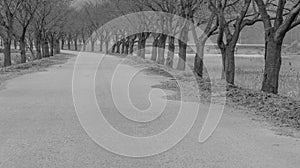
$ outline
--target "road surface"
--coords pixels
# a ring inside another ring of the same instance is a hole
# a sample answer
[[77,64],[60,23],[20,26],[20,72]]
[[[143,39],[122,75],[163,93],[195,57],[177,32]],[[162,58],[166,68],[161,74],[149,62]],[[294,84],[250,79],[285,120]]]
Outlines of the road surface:
[[[198,143],[198,136],[201,129],[200,118],[196,120],[196,124],[189,133],[178,145],[166,152],[151,157],[139,158],[130,158],[114,154],[97,145],[87,134],[81,125],[75,111],[72,95],[72,74],[76,58],[74,57],[65,64],[51,67],[48,71],[29,74],[10,80],[6,84],[5,89],[0,91],[0,168],[53,168],[57,167],[72,168],[165,168],[242,168],[259,168],[295,168],[300,166],[300,141],[292,137],[278,136],[261,124],[251,120],[244,114],[227,107],[221,122],[213,136],[204,144]],[[106,116],[113,126],[125,133],[140,136],[144,134],[155,134],[174,118],[173,114],[165,115],[161,120],[164,124],[133,124],[126,121],[115,112],[115,108],[106,103]],[[109,82],[104,80],[108,79],[102,76],[103,72],[112,73],[109,63],[119,62],[119,58],[111,57],[106,57],[106,64],[96,78],[99,83],[96,87],[96,95],[99,100],[112,96],[105,91]],[[144,88],[145,91],[151,89],[151,85],[158,84],[162,77],[141,75],[136,79],[135,88]],[[136,102],[136,106],[142,109],[149,107],[149,102],[141,100],[142,89],[131,91],[132,99],[140,100]],[[101,56],[100,54],[82,53],[86,56]],[[138,134],[141,129],[142,133]]]

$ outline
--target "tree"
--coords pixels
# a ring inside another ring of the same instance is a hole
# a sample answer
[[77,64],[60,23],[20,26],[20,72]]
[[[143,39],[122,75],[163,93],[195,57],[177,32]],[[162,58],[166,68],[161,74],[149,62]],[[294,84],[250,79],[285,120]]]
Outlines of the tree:
[[40,1],[38,0],[30,0],[23,2],[20,8],[17,12],[16,17],[17,22],[18,20],[18,26],[19,26],[21,31],[17,33],[16,33],[20,43],[21,57],[21,63],[25,63],[26,61],[26,34],[31,22],[35,15],[35,13],[39,5]]
[[[180,19],[174,17],[176,16],[172,15],[169,15],[168,20],[168,28],[170,36],[169,34],[168,39],[168,50],[166,62],[166,66],[170,68],[174,68],[173,67],[175,52],[175,37],[179,32],[178,33]],[[176,8],[172,8],[175,10],[176,10]]]
[[[84,37],[82,37],[85,45],[85,37],[87,26],[87,22],[83,18],[85,15],[86,17],[85,12],[81,11],[83,10],[72,8],[66,17],[65,21],[62,27],[62,31],[64,35],[64,37],[62,37],[62,45],[64,45],[65,41],[66,40],[67,40],[67,44],[68,50],[71,50],[71,44],[73,41],[75,49],[76,50],[78,50],[78,40],[80,39],[80,35]],[[83,36],[82,34],[83,32]]]
[[[115,8],[117,7],[113,4],[118,2],[101,0],[96,0],[94,1],[90,1],[84,2],[82,7],[78,10],[82,11],[80,12],[81,16],[80,23],[84,22],[86,24],[81,24],[82,28],[81,34],[84,45],[85,44],[87,39],[86,36],[90,37],[89,41],[91,45],[91,50],[94,50],[94,46],[97,39],[100,43],[100,51],[103,51],[103,48],[104,42],[107,49],[108,47],[111,35],[112,34],[108,32],[103,29],[98,29],[101,27],[107,22],[120,15],[120,12]],[[93,36],[94,31],[95,32],[96,32],[95,36]],[[85,49],[85,45],[84,46],[84,51]],[[121,42],[120,45],[122,44]]]
[[40,4],[37,11],[36,10],[36,15],[33,20],[33,25],[35,40],[36,55],[35,57],[36,59],[40,59],[43,57],[49,57],[50,55],[49,38],[49,34],[53,33],[53,30],[57,31],[57,29],[60,29],[62,24],[64,23],[64,19],[67,14],[70,10],[70,0],[43,0]]
[[169,43],[168,58],[167,56],[168,63],[166,63],[169,67],[174,65],[173,64],[173,60],[175,48],[175,39],[173,35],[173,37],[169,36],[173,31],[172,27],[173,28],[175,29],[173,23],[174,14],[178,13],[177,12],[177,8],[178,2],[174,0],[151,0],[153,1],[147,0],[140,0],[139,2],[147,7],[153,11],[158,11],[155,20],[156,21],[151,23],[156,27],[152,29],[157,29],[158,32],[152,32],[152,35],[154,40],[152,46],[152,53],[151,60],[155,61],[159,64],[165,64],[166,60],[165,55],[166,42],[169,37]]
[[300,24],[299,11],[300,13],[300,0],[280,0],[274,1],[266,0],[268,1],[260,0],[255,0],[257,6],[260,13],[262,22],[263,22],[265,34],[265,67],[264,74],[263,78],[262,91],[277,94],[278,90],[279,72],[280,74],[282,56],[281,53],[283,41],[287,32],[291,30]]
[[[142,3],[147,7],[153,11],[160,11],[165,13],[158,17],[158,22],[156,23],[157,27],[162,33],[153,33],[153,37],[154,39],[153,44],[152,55],[151,60],[157,60],[158,64],[163,64],[166,62],[167,67],[173,67],[173,61],[175,49],[175,35],[178,33],[180,34],[180,40],[178,41],[179,45],[179,54],[180,60],[177,66],[177,69],[183,70],[185,69],[186,53],[187,44],[188,38],[188,34],[190,25],[189,22],[185,22],[184,20],[173,16],[178,15],[186,19],[191,21],[194,15],[199,8],[203,2],[203,0],[150,0],[138,0]],[[167,59],[166,60],[164,56],[166,43],[167,39],[169,40]],[[179,33],[177,30],[179,27]]]
[[159,33],[158,36],[157,41],[157,45],[156,49],[158,50],[158,54],[157,63],[160,64],[164,65],[165,61],[165,53],[166,41],[168,37],[168,30],[169,32],[167,25],[167,18],[165,14],[161,14],[159,17],[160,22],[161,22],[159,26],[162,26],[159,28],[162,33]]
[[138,48],[137,55],[142,58],[145,59],[146,51],[146,42],[149,37],[151,34],[152,33],[147,31],[149,24],[150,26],[151,21],[148,16],[144,13],[140,13],[138,14],[137,15],[137,21],[138,23],[134,24],[138,26],[138,31],[139,33],[137,34],[138,42]]
[[[147,16],[143,11],[145,11],[150,10],[142,3],[140,2],[143,0],[121,0],[123,1],[117,0],[113,0],[115,1],[112,1],[116,7],[118,11],[116,16],[129,14],[132,13],[136,13],[133,20],[133,18],[124,18],[124,22],[129,22],[131,25],[126,26],[131,28],[134,30],[128,30],[128,28],[125,30],[128,32],[135,32],[134,35],[131,33],[129,34],[132,34],[130,38],[128,38],[129,42],[129,53],[133,52],[133,48],[136,41],[138,50],[137,51],[137,55],[142,58],[146,58],[146,49],[145,51],[146,46],[146,42],[149,37],[150,37],[151,33],[152,32],[148,32],[150,26],[153,26],[150,24],[154,22],[151,21],[151,16]],[[136,26],[131,26],[134,25]]]
[[[194,18],[192,26],[192,31],[193,37],[196,47],[196,53],[194,61],[194,70],[195,74],[201,78],[203,77],[203,73],[204,65],[203,61],[204,59],[204,55],[205,45],[207,41],[211,36],[215,35],[218,28],[218,20],[214,12],[209,11],[207,3],[203,3],[202,7],[198,10],[197,14]],[[203,26],[204,24],[204,30],[200,32],[196,32],[196,27],[198,27]]]
[[178,43],[179,45],[179,52],[178,57],[179,55],[179,60],[177,65],[177,69],[180,70],[185,70],[186,64],[186,54],[188,38],[188,34],[190,29],[190,21],[192,21],[195,13],[202,2],[203,1],[191,0],[180,0],[179,5],[179,16],[180,16],[186,20],[179,26],[181,27],[180,32]]
[[235,50],[240,34],[240,33],[245,26],[252,25],[259,20],[258,18],[259,16],[257,12],[249,10],[252,0],[244,0],[240,1],[238,0],[220,1],[210,0],[209,3],[210,3],[209,7],[212,12],[217,16],[218,20],[219,29],[218,30],[218,36],[217,43],[221,51],[222,56],[223,68],[223,72],[222,76],[225,77],[227,83],[233,85],[234,85],[235,73]]
[[13,24],[14,26],[15,17],[17,12],[20,8],[23,2],[22,0],[6,0],[4,1],[0,1],[0,36],[2,37],[4,45],[4,66],[9,66],[12,64],[11,61],[11,42],[14,35],[14,31]]

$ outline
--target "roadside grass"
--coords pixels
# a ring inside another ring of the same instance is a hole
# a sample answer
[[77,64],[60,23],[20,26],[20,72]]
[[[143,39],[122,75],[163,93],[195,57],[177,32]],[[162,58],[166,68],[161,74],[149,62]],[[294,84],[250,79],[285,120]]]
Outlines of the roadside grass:
[[18,64],[7,67],[4,67],[0,68],[0,89],[3,88],[3,83],[4,85],[5,81],[19,76],[22,75],[35,72],[44,71],[49,67],[53,65],[63,64],[67,62],[67,60],[73,56],[74,55],[62,53],[48,58],[44,58],[40,60],[36,60],[32,61],[22,64]]
[[[248,89],[259,91],[262,85],[264,65],[264,58],[250,58],[236,57],[236,72],[235,81],[236,85],[243,88]],[[279,87],[279,95],[289,97],[300,101],[300,56],[290,56],[288,57],[284,57],[282,61],[282,66],[280,74]],[[191,66],[193,66],[193,58],[188,58],[187,62]],[[216,57],[215,57],[209,59],[221,59]]]
[[[283,64],[280,76],[280,90],[278,95],[264,93],[260,91],[263,74],[263,68],[264,62],[263,58],[236,58],[236,86],[227,86],[227,100],[226,104],[236,108],[246,108],[247,113],[254,114],[260,120],[264,120],[279,128],[290,128],[300,130],[300,77],[300,58],[296,56],[292,56],[283,58]],[[174,69],[167,68],[163,65],[159,65],[152,61],[140,59],[139,57],[133,56],[127,56],[128,60],[127,63],[135,66],[146,67],[148,73],[169,77],[169,80],[153,87],[170,90],[177,90],[179,93],[167,98],[178,100],[183,99],[196,100],[200,99],[208,103],[210,102],[211,94],[211,86],[219,83],[217,82],[211,82],[206,71],[203,79],[197,78],[197,86],[193,85],[191,81],[191,75]],[[169,74],[170,71],[175,74],[177,79],[184,83],[184,90],[186,94],[181,98],[180,96],[178,83]],[[192,66],[193,57],[187,59],[188,66]],[[208,58],[211,59],[221,59],[218,57]]]

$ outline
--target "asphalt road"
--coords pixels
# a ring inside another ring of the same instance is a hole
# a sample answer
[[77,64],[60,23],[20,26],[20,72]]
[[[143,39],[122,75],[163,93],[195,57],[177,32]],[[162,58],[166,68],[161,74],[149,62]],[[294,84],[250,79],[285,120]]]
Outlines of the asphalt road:
[[[105,149],[93,141],[80,124],[74,107],[72,93],[72,76],[76,58],[74,57],[65,64],[51,67],[47,71],[24,75],[7,82],[4,90],[0,90],[0,168],[76,168],[168,168],[228,168],[246,168],[250,167],[275,168],[297,168],[300,164],[300,141],[294,138],[276,135],[262,124],[251,120],[244,114],[234,109],[227,107],[218,128],[210,139],[204,144],[198,143],[198,137],[205,112],[196,119],[196,123],[184,139],[171,149],[161,154],[149,157],[139,158],[131,158],[115,154]],[[103,109],[103,114],[114,127],[125,134],[135,136],[154,135],[172,123],[176,116],[173,112],[177,102],[171,102],[166,108],[166,113],[161,116],[153,123],[132,123],[119,114],[116,109],[109,100],[112,96],[108,91],[110,84],[108,74],[112,74],[114,69],[112,65],[118,64],[120,59],[113,57],[105,57],[105,62],[96,75],[96,97],[99,104]],[[159,83],[165,78],[141,73],[133,79],[135,81],[130,91],[130,95],[135,106],[141,109],[146,109],[150,106],[149,101],[142,95],[147,95],[147,91],[151,91],[151,86]],[[101,54],[81,53],[87,57],[101,57]],[[127,71],[122,71],[124,75],[134,69],[127,66]],[[203,105],[202,110],[209,109]],[[85,110],[90,111],[88,105]],[[90,68],[86,64],[84,68]]]

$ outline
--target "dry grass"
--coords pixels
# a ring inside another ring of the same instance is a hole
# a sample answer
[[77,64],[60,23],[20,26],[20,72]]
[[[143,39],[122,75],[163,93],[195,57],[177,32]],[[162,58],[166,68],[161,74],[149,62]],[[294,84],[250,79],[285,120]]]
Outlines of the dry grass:
[[19,64],[4,68],[0,68],[0,88],[3,87],[3,83],[7,80],[11,79],[24,74],[33,73],[31,72],[45,71],[47,67],[58,64],[62,64],[66,62],[73,55],[65,54],[58,54],[58,55],[48,58],[46,58],[39,60],[32,61],[24,64]]
[[[290,56],[292,57],[284,58],[283,60],[282,69],[281,69],[279,85],[279,94],[285,96],[300,100],[300,58],[296,56]],[[261,87],[262,81],[262,77],[264,60],[262,59],[245,59],[243,60],[239,60],[238,65],[237,74],[237,78],[236,83],[240,86],[244,88],[254,89],[255,90],[259,90]]]
[[[264,62],[263,58],[236,58],[236,63],[237,67],[236,74],[236,82],[237,86],[234,87],[230,86],[227,87],[227,105],[235,107],[240,107],[250,109],[246,110],[254,113],[257,117],[262,118],[279,127],[286,127],[300,129],[300,82],[299,74],[300,76],[300,57],[292,56],[283,59],[283,64],[280,76],[280,95],[267,94],[260,91],[262,80]],[[148,67],[148,72],[159,75],[170,77],[170,76],[167,72],[172,71],[172,74],[175,74],[177,79],[184,83],[184,88],[185,97],[194,98],[198,98],[192,100],[199,100],[199,98],[209,103],[211,96],[211,83],[209,78],[206,74],[204,79],[197,78],[197,83],[198,87],[191,82],[190,74],[167,68],[164,66],[159,65],[149,60],[143,60],[137,57],[128,56],[129,59],[128,64],[144,67]],[[176,81],[171,79],[154,87],[170,90],[180,90]],[[180,92],[178,94],[168,98],[177,100],[184,99],[180,97]],[[194,58],[189,58],[187,63],[191,64]],[[211,59],[221,59],[218,57],[208,58]],[[219,82],[214,82],[213,86]]]
[[[246,58],[236,57],[236,76],[235,81],[236,85],[243,88],[248,89],[259,91],[261,89],[263,73],[264,65],[264,58]],[[300,56],[290,56],[288,57],[284,57],[282,63],[282,68],[280,73],[279,90],[279,95],[286,96],[295,99],[300,100]],[[187,62],[192,66],[193,58],[189,58]],[[219,59],[221,58],[215,57],[209,59]]]

